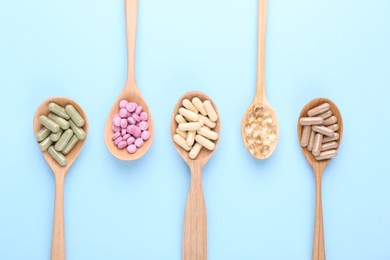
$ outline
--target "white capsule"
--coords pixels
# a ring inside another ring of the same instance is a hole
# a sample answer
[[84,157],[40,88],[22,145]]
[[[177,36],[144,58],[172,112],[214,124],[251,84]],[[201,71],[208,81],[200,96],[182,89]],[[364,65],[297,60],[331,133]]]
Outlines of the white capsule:
[[179,114],[183,116],[185,118],[190,121],[195,122],[199,120],[199,115],[185,108],[181,107],[179,110]]
[[212,151],[213,150],[215,149],[215,144],[206,138],[202,136],[197,134],[195,137],[196,142],[200,143],[203,146],[207,149]]
[[176,133],[183,137],[185,140],[187,137],[187,132],[183,131],[181,131],[178,127],[176,130]]
[[194,105],[199,112],[204,116],[208,115],[207,114],[206,110],[204,108],[203,103],[198,97],[194,97],[192,100],[193,105]]
[[195,131],[199,130],[201,126],[199,122],[191,122],[189,123],[182,123],[178,125],[179,130],[184,131]]
[[191,159],[195,159],[197,157],[201,150],[203,146],[201,144],[197,143],[194,144],[196,145],[194,145],[189,153],[190,160]]
[[178,123],[176,124],[185,123],[187,122],[183,116],[179,114],[175,116],[175,121]]
[[176,133],[173,137],[174,142],[185,150],[188,151],[192,150],[191,149],[191,147],[186,144],[186,140],[184,138],[177,134]]
[[216,122],[218,120],[218,116],[210,101],[208,100],[207,100],[203,102],[203,105],[206,111],[208,116],[212,122]]
[[200,115],[199,116],[199,121],[202,120],[203,120],[205,126],[206,126],[212,129],[213,128],[215,128],[216,124],[216,123],[211,121],[208,117]]
[[198,114],[199,112],[198,110],[193,104],[190,100],[186,99],[185,98],[182,102],[182,104],[186,109],[190,110],[195,113]]
[[186,142],[188,146],[192,147],[194,145],[195,139],[196,131],[189,131],[187,135]]
[[211,140],[217,140],[218,138],[218,133],[213,131],[206,127],[202,126],[197,132],[199,134]]
[[330,109],[330,105],[329,103],[325,103],[312,109],[307,112],[307,115],[310,117],[316,116],[322,114],[326,112]]

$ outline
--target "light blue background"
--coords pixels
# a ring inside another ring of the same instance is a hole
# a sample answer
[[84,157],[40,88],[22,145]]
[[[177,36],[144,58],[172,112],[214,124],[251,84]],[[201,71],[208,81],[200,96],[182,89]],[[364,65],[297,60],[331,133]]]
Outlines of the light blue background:
[[344,119],[344,136],[338,157],[327,167],[323,181],[323,203],[327,258],[331,260],[390,260],[390,173],[387,166],[389,161],[390,33],[390,0],[359,1],[353,0],[270,0],[267,33],[266,69],[267,95],[278,113],[280,124],[280,140],[276,153],[267,161],[257,161],[250,156],[242,144],[240,129],[241,119],[254,94],[255,84],[257,33],[257,0],[140,0],[136,68],[137,82],[150,106],[155,121],[156,133],[153,145],[147,155],[135,162],[122,162],[111,156],[103,143],[103,128],[109,109],[125,83],[126,71],[125,21],[123,0],[63,0],[59,1],[39,0],[0,0],[0,77],[1,97],[0,229],[0,259],[36,260],[49,259],[54,198],[54,178],[36,146],[32,130],[33,113],[40,103],[48,97],[62,95],[76,100],[86,111],[90,124],[89,136],[81,155],[68,174],[65,189],[65,219],[67,259],[165,259],[181,259],[182,226],[184,209],[189,185],[189,170],[171,144],[169,127],[172,110],[178,98],[188,90],[205,91],[218,105],[222,126],[219,148],[204,169],[203,181],[208,217],[208,259],[238,260],[264,259],[271,260],[311,259],[314,211],[314,180],[312,172],[300,150],[296,134],[297,117],[302,107],[311,99],[322,96],[329,98],[338,104]]

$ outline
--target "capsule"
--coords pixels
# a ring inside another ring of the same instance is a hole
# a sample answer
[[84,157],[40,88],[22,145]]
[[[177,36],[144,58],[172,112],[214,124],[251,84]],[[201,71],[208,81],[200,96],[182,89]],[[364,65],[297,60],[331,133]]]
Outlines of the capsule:
[[194,122],[199,120],[199,115],[193,112],[192,111],[182,107],[179,110],[179,114],[186,118],[187,119]]
[[52,142],[50,138],[51,137],[48,137],[42,141],[38,144],[40,149],[42,152],[47,150],[50,146],[52,143]]
[[308,146],[311,134],[311,126],[304,126],[303,128],[301,140],[301,145],[302,147],[306,147]]
[[77,127],[81,127],[84,126],[85,122],[84,120],[78,112],[73,106],[69,104],[65,108],[65,110]]
[[335,133],[333,137],[324,137],[323,139],[323,143],[331,142],[333,141],[337,141],[339,138],[339,134],[337,133]]
[[74,133],[80,140],[84,140],[86,138],[86,134],[84,130],[81,128],[77,127],[73,121],[71,120],[69,120],[70,126]]
[[194,97],[192,100],[193,105],[194,105],[199,112],[204,116],[207,116],[207,113],[205,109],[204,108],[203,103],[198,97]]
[[52,146],[51,145],[48,149],[48,151],[51,156],[59,165],[63,167],[67,165],[67,160],[65,156],[60,152],[56,151],[54,147]]
[[51,131],[45,127],[44,127],[37,133],[36,133],[35,137],[38,142],[42,141],[51,134]]
[[338,124],[334,124],[326,127],[334,131],[338,131],[339,129],[339,125]]
[[315,159],[319,161],[320,160],[326,160],[331,159],[335,157],[336,157],[337,153],[337,150],[329,150],[327,151],[321,152],[320,155],[315,157]]
[[192,147],[195,141],[195,139],[196,131],[188,131],[187,137],[186,139],[186,143],[187,145]]
[[179,130],[184,131],[196,131],[200,129],[201,125],[199,122],[192,122],[190,123],[183,123],[178,125]]
[[331,117],[325,120],[324,120],[323,124],[326,126],[332,125],[336,123],[337,123],[337,117],[333,116],[331,116]]
[[218,118],[218,115],[212,105],[210,101],[208,100],[207,100],[203,102],[203,105],[206,112],[208,116],[212,122],[216,122]]
[[300,118],[300,125],[304,126],[311,125],[322,125],[324,121],[324,119],[320,117],[302,117],[304,118]]
[[322,114],[326,112],[330,109],[330,105],[329,103],[325,103],[312,109],[307,112],[307,115],[310,117],[316,116]]
[[325,151],[333,149],[337,149],[338,147],[338,143],[334,141],[333,142],[323,143],[321,149],[321,151]]
[[53,133],[50,135],[50,139],[54,142],[58,141],[63,133],[63,131],[61,128],[57,133]]
[[175,116],[175,121],[178,123],[176,124],[187,123],[186,119],[181,115],[179,114]]
[[73,135],[71,139],[69,141],[65,147],[62,152],[65,155],[67,155],[73,148],[77,143],[79,140],[76,135]]
[[70,129],[69,129],[65,131],[60,138],[56,143],[54,147],[56,151],[62,151],[65,147],[73,135],[73,131]]
[[314,126],[313,125],[312,130],[316,132],[330,137],[334,136],[334,132],[333,130],[328,128],[324,126]]
[[191,159],[195,159],[197,157],[201,150],[203,146],[197,142],[196,142],[189,153],[189,158]]
[[315,156],[319,156],[321,152],[322,143],[323,135],[318,133],[315,136],[314,146],[313,147],[312,154]]
[[315,133],[315,132],[311,130],[311,132],[308,146],[307,147],[308,150],[311,151],[312,151],[313,147],[314,147]]
[[50,119],[46,116],[45,115],[41,115],[39,118],[39,122],[44,126],[50,130],[50,131],[55,133],[59,131],[60,130],[60,126],[52,120]]
[[177,134],[176,133],[173,137],[174,142],[182,148],[187,151],[190,151],[191,149],[191,147],[186,144],[186,140],[184,138]]
[[60,129],[67,130],[69,127],[69,122],[63,118],[58,116],[53,113],[49,113],[48,117],[55,122],[62,128]]
[[199,120],[203,120],[205,126],[206,126],[212,129],[213,128],[215,128],[216,124],[216,123],[211,121],[208,117],[200,115],[199,116]]
[[187,137],[187,132],[179,130],[179,128],[176,129],[176,134],[178,134],[184,138],[185,140]]
[[66,112],[64,108],[53,102],[49,103],[48,107],[50,111],[63,118],[67,120],[71,119],[70,118],[68,114]]
[[331,110],[328,110],[328,111],[317,116],[323,118],[324,120],[332,116],[333,114]]
[[196,132],[199,134],[211,140],[217,140],[219,136],[218,137],[218,133],[209,129],[208,127],[203,126]]
[[195,141],[199,143],[207,149],[211,151],[215,149],[215,144],[213,142],[202,136],[197,134],[195,137]]
[[198,109],[196,108],[190,100],[186,99],[185,98],[182,102],[182,105],[187,109],[197,114],[199,113]]

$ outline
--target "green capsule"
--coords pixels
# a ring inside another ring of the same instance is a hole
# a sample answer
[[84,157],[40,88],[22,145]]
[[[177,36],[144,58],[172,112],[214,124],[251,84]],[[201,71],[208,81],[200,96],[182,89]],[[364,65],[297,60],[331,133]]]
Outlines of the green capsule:
[[61,128],[57,133],[53,133],[50,135],[50,139],[54,142],[57,142],[60,138],[63,133],[63,131]]
[[54,147],[56,151],[62,151],[71,138],[73,134],[73,131],[70,129],[68,129],[62,134],[60,138],[56,143]]
[[63,118],[56,115],[52,113],[49,113],[48,117],[55,122],[64,130],[68,129],[69,127],[69,122]]
[[48,137],[39,143],[39,147],[42,152],[47,150],[52,143],[52,141],[50,137]]
[[77,135],[73,135],[71,139],[69,141],[65,147],[62,151],[63,154],[66,155],[68,154],[77,143],[80,140],[75,136]]
[[84,126],[85,122],[84,120],[78,112],[73,106],[69,104],[65,108],[65,110],[77,127],[81,127]]
[[52,146],[51,145],[48,149],[49,154],[51,155],[54,160],[56,160],[59,165],[63,167],[67,165],[67,160],[65,156],[60,152],[56,151],[54,147]]
[[67,120],[71,119],[70,118],[68,114],[66,112],[64,108],[53,102],[49,103],[48,107],[50,111],[63,118]]
[[55,133],[59,131],[60,129],[60,127],[57,123],[50,119],[46,116],[44,115],[42,115],[39,117],[39,121],[40,123],[51,131]]
[[73,121],[71,120],[69,120],[70,126],[74,133],[77,137],[78,139],[83,140],[86,138],[86,134],[84,130],[81,128],[77,127]]
[[36,133],[35,137],[38,142],[42,141],[51,134],[51,131],[45,127],[44,127],[37,133]]

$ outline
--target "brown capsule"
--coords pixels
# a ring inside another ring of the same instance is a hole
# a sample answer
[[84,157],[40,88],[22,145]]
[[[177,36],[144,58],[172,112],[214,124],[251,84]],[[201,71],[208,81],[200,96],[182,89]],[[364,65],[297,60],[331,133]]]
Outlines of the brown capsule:
[[328,110],[328,111],[317,116],[323,118],[324,120],[332,116],[333,114],[331,110]]
[[324,126],[314,126],[313,125],[312,130],[316,132],[330,137],[334,136],[334,132],[333,130],[328,128]]
[[334,158],[337,154],[337,150],[327,150],[329,151],[325,151],[321,153],[320,154],[320,155],[315,157],[315,159],[319,161],[320,160],[326,160]]
[[304,126],[311,125],[322,125],[324,121],[324,119],[320,117],[303,117],[301,118],[300,119],[300,125]]
[[337,117],[333,116],[331,116],[331,117],[325,120],[324,120],[323,124],[326,126],[332,125],[336,123],[337,123]]
[[314,146],[313,147],[312,154],[315,156],[319,156],[321,152],[322,143],[323,135],[319,133],[318,132],[315,136]]
[[324,137],[323,139],[323,143],[331,142],[333,141],[337,141],[339,138],[339,134],[337,133],[335,133],[333,137]]
[[337,131],[339,129],[339,125],[338,124],[334,124],[326,127],[330,129],[332,129],[330,130]]
[[307,112],[307,115],[310,117],[316,116],[322,114],[326,112],[330,109],[330,105],[329,103],[325,103],[312,109]]
[[301,145],[302,147],[306,147],[308,146],[311,133],[311,127],[309,126],[304,126],[303,128],[301,140]]
[[325,151],[333,149],[337,149],[338,147],[338,143],[334,141],[333,142],[323,143],[322,146],[321,151]]
[[308,150],[311,151],[312,151],[313,147],[314,147],[315,133],[314,131],[311,131],[311,133],[308,146],[307,147]]

